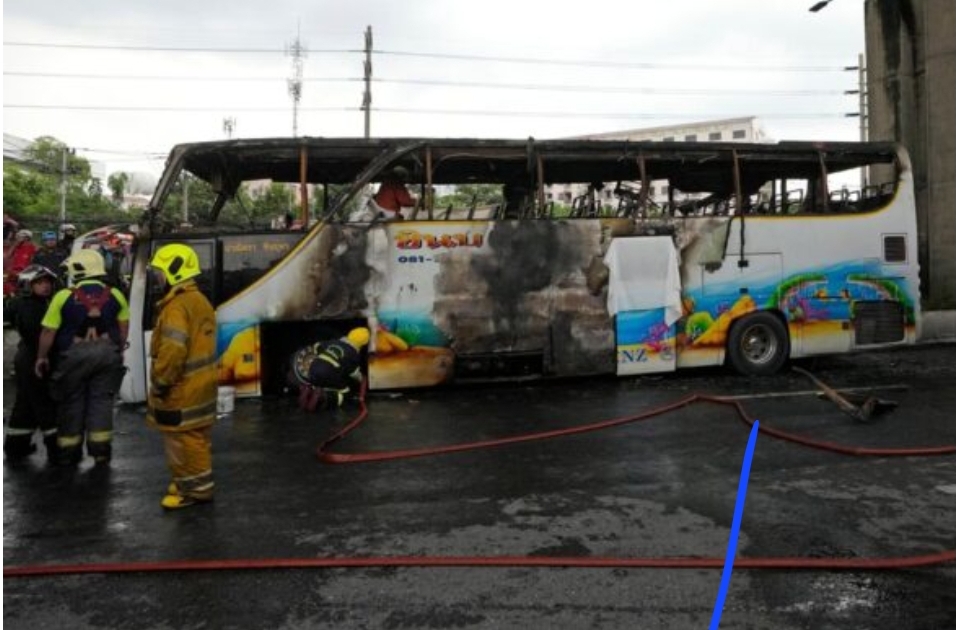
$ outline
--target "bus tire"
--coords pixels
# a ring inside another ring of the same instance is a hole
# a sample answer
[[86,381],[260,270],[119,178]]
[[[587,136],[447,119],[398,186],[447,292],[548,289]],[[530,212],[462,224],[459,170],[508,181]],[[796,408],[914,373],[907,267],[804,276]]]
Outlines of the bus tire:
[[745,375],[768,375],[776,373],[789,358],[790,347],[788,331],[781,319],[769,312],[758,312],[746,316],[734,322],[728,338],[727,349],[729,361],[733,368]]

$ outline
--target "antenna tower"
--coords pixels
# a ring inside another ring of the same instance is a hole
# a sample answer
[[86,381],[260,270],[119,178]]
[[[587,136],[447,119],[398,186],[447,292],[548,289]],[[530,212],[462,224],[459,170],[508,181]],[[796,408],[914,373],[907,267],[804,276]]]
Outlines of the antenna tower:
[[286,55],[292,57],[292,67],[293,69],[292,78],[288,79],[288,92],[292,99],[293,105],[293,121],[292,134],[294,138],[298,135],[298,114],[299,104],[302,93],[302,83],[303,65],[304,59],[307,55],[307,47],[302,42],[300,36],[300,27],[297,26],[297,35],[295,40],[286,46]]

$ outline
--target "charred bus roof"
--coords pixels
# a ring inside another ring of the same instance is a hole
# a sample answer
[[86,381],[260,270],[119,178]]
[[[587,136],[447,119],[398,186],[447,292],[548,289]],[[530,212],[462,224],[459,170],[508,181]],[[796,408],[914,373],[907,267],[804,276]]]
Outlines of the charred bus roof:
[[431,163],[431,184],[480,183],[504,183],[536,171],[538,159],[544,162],[544,183],[640,178],[636,160],[643,155],[651,178],[669,178],[692,166],[714,165],[715,170],[723,170],[734,161],[734,155],[750,169],[772,171],[781,169],[811,172],[818,169],[821,154],[830,173],[880,162],[892,163],[896,158],[896,147],[891,143],[856,143],[781,142],[773,144],[733,143],[646,142],[611,140],[541,140],[431,139],[399,138],[392,139],[302,138],[248,139],[182,144],[172,148],[167,171],[185,170],[219,188],[231,188],[244,181],[267,179],[282,182],[302,182],[303,167],[307,183],[351,183],[371,162],[385,155],[395,155],[389,163],[400,163],[416,175],[423,176],[427,158]]
[[327,138],[299,137],[231,140],[182,144],[173,148],[151,204],[153,214],[158,211],[183,170],[209,183],[219,195],[218,206],[234,195],[243,182],[258,180],[305,184],[348,184],[352,194],[370,182],[381,181],[390,168],[401,164],[411,175],[409,182],[430,185],[459,184],[521,184],[530,186],[617,181],[668,180],[683,191],[728,194],[735,189],[737,176],[743,193],[753,192],[772,177],[817,178],[822,171],[833,173],[875,164],[893,164],[900,159],[901,147],[892,143],[870,143],[850,142],[708,143],[565,139],[551,140],[408,138]]

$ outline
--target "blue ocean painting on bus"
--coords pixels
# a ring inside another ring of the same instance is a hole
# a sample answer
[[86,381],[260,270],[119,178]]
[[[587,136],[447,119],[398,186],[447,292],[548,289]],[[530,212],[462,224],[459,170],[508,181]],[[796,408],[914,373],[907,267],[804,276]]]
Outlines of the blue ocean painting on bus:
[[384,310],[377,313],[379,327],[399,337],[410,346],[433,346],[446,347],[450,344],[447,336],[435,325],[429,312],[397,310]]
[[907,325],[912,326],[915,321],[914,302],[903,278],[889,278],[879,261],[854,261],[791,275],[781,282],[770,282],[749,286],[747,294],[739,295],[740,285],[730,282],[708,287],[706,296],[702,288],[687,292],[683,299],[684,316],[679,325],[678,346],[700,346],[723,347],[730,322],[743,315],[756,310],[776,310],[784,314],[791,328],[797,328],[802,335],[822,336],[845,335],[844,322],[852,320],[854,303],[860,301],[898,301],[904,309]]
[[663,307],[649,310],[620,312],[616,315],[617,359],[619,366],[636,363],[649,363],[672,362],[674,358],[676,329],[674,324],[667,325],[665,317],[667,309]]

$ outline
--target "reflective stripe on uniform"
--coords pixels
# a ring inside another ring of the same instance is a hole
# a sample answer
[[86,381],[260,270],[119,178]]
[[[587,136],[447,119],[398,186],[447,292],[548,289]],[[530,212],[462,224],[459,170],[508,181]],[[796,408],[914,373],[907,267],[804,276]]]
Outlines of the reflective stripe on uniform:
[[193,361],[187,361],[184,366],[184,376],[192,374],[200,369],[215,365],[217,360],[214,354],[207,357],[191,360]]
[[110,442],[112,438],[112,431],[108,430],[103,431],[89,431],[89,440],[91,443],[95,442],[99,443],[104,442]]
[[339,363],[335,359],[330,356],[326,354],[320,354],[317,358],[330,364],[337,369],[341,367]]
[[13,436],[32,435],[35,429],[31,428],[29,429],[6,427],[6,435]]
[[58,435],[57,439],[57,443],[59,447],[67,448],[79,446],[82,442],[82,436],[74,436]]
[[212,401],[211,403],[185,410],[180,411],[182,421],[187,422],[201,418],[209,415],[213,415],[216,413],[217,401]]
[[165,339],[169,339],[184,345],[188,342],[188,333],[176,329],[168,328],[164,328],[161,332],[161,337]]

